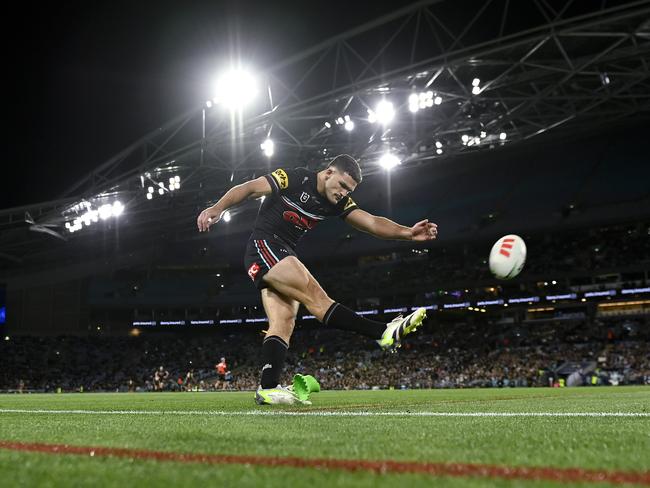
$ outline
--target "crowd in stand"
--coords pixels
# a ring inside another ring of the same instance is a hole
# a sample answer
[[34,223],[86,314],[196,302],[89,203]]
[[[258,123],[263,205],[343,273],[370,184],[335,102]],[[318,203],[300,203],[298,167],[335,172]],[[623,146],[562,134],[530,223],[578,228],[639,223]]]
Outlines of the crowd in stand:
[[[548,322],[525,326],[491,323],[485,319],[462,322],[432,322],[420,332],[408,340],[396,354],[385,353],[365,338],[326,328],[295,331],[283,379],[286,384],[296,372],[317,376],[324,389],[418,388],[548,386],[567,379],[558,369],[572,363],[584,384],[650,384],[650,324],[647,318],[634,321],[572,321]],[[34,391],[122,391],[254,389],[258,386],[261,331],[248,331],[204,333],[196,336],[158,335],[123,338],[99,337],[66,337],[48,338],[14,337],[0,344],[0,389]],[[223,383],[215,370],[221,357],[228,358],[228,370]]]
[[[650,384],[650,316],[638,315],[636,319],[613,318],[602,321],[582,315],[580,319],[542,321],[531,323],[499,321],[499,316],[487,314],[480,320],[465,310],[447,323],[439,311],[421,333],[409,338],[397,354],[384,353],[366,339],[321,327],[298,328],[292,339],[283,382],[288,383],[295,372],[314,374],[326,389],[548,386],[572,378],[571,384]],[[17,335],[0,342],[0,389],[34,391],[136,391],[234,389],[253,389],[258,386],[260,344],[263,333],[251,323],[228,328],[219,326],[208,332],[144,333],[139,337],[22,337]],[[314,265],[313,272],[332,296],[355,308],[374,305],[378,308],[429,303],[441,293],[453,293],[452,283],[461,294],[500,293],[481,282],[489,278],[485,249],[474,244],[437,246],[402,251],[325,268]],[[600,274],[615,271],[620,284],[628,275],[646,287],[650,260],[650,225],[646,222],[567,232],[533,240],[532,258],[526,265],[525,277],[565,275],[556,292],[570,291],[577,272],[594,279]],[[523,279],[513,284],[521,292],[532,286],[545,286],[544,282]],[[227,358],[227,370],[216,371],[221,358]],[[259,315],[261,311],[248,309],[246,313]]]
[[[497,282],[491,277],[487,264],[491,242],[446,244],[434,243],[428,248],[405,250],[362,260],[355,266],[314,266],[310,268],[325,290],[335,289],[338,297],[348,297],[391,295],[415,297],[416,301],[426,299],[425,292],[443,288],[466,288],[471,284]],[[516,281],[518,287],[532,291],[533,283],[525,283],[527,277],[539,278],[544,276],[552,278],[564,276],[563,285],[567,287],[594,274],[647,269],[650,265],[650,222],[625,225],[617,225],[533,236],[523,236],[528,244],[529,257],[522,279]],[[401,287],[395,287],[395,283],[401,283]]]

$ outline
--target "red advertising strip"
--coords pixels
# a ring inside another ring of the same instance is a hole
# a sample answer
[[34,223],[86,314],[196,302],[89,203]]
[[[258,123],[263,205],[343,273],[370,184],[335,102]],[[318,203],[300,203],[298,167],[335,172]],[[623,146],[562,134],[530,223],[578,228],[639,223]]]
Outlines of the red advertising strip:
[[602,482],[618,484],[625,483],[650,486],[650,472],[635,472],[545,467],[516,467],[462,463],[439,463],[379,460],[354,460],[307,458],[183,453],[137,449],[83,446],[60,444],[28,443],[9,441],[0,441],[0,449],[53,454],[70,454],[94,457],[107,457],[221,465],[226,464],[249,465],[269,467],[313,468],[384,474],[420,474],[434,476],[471,477],[523,480],[540,480],[560,482]]

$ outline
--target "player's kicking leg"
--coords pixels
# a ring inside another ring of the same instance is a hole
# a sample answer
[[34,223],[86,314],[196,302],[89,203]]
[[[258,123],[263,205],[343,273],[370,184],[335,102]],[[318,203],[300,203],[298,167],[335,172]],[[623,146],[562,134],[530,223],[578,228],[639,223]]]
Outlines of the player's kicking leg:
[[320,285],[303,264],[295,256],[289,256],[278,263],[264,275],[263,279],[265,283],[278,293],[286,297],[302,304],[321,322],[332,327],[347,330],[353,330],[376,340],[382,349],[393,350],[400,346],[403,337],[415,331],[422,323],[427,314],[425,308],[419,308],[405,317],[398,317],[387,324],[366,319],[348,308],[332,300],[325,292]]

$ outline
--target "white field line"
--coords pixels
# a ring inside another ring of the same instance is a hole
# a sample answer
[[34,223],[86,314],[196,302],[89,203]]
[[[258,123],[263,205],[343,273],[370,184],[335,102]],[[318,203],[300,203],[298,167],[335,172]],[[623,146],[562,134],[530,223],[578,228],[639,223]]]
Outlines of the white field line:
[[290,417],[294,416],[303,417],[489,417],[617,417],[650,418],[650,413],[646,412],[429,412],[425,411],[417,412],[409,411],[379,412],[357,411],[315,411],[249,410],[237,411],[193,410],[186,411],[172,410],[61,410],[39,409],[0,409],[0,414],[39,414],[104,415],[124,415],[159,416],[163,415],[184,416],[282,416]]

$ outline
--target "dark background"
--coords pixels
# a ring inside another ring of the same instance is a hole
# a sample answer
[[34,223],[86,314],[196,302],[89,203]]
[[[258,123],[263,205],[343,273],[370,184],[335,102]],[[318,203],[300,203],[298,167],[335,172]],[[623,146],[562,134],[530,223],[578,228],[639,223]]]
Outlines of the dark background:
[[168,2],[60,2],[35,6],[28,4],[11,7],[3,17],[13,28],[4,30],[6,82],[5,121],[9,134],[0,204],[0,208],[9,208],[58,198],[71,185],[94,168],[143,135],[210,97],[210,83],[230,60],[239,57],[256,69],[261,70],[332,36],[409,4],[405,1],[377,2],[362,1],[348,2],[335,0],[326,2],[198,1]]

